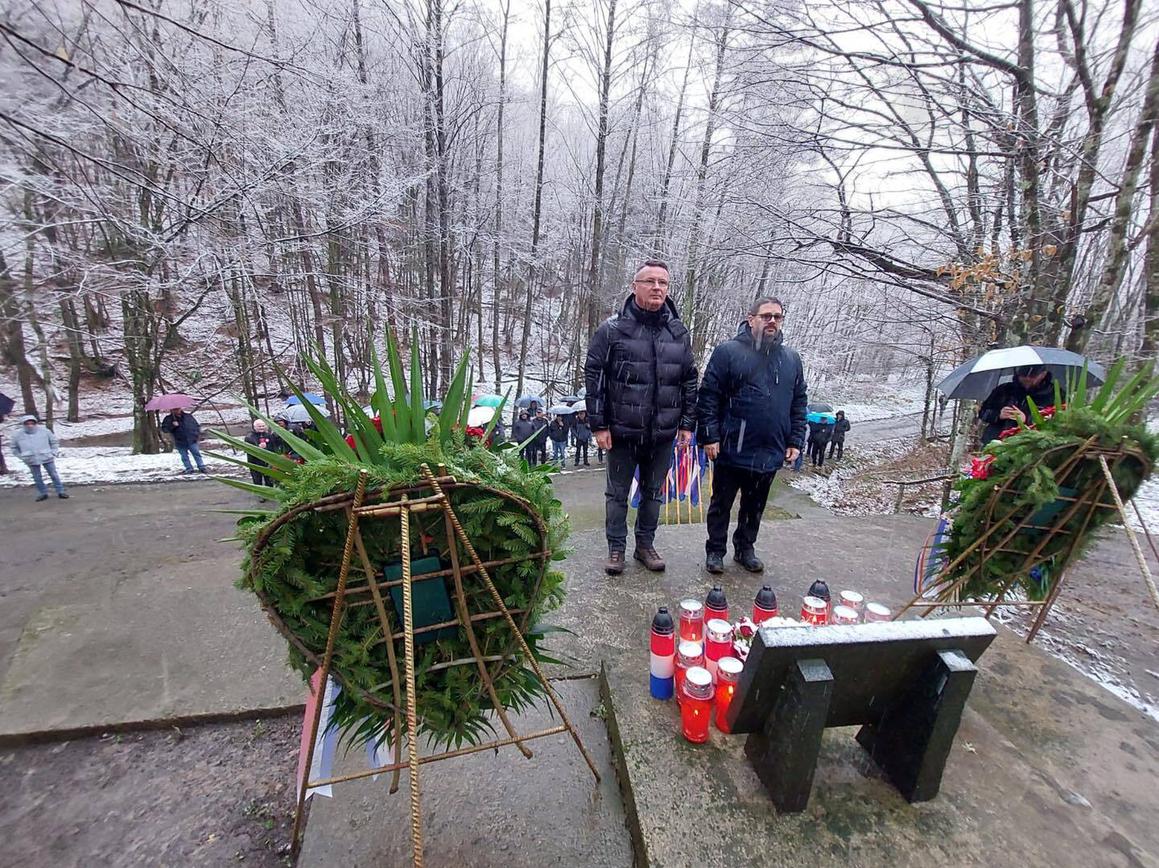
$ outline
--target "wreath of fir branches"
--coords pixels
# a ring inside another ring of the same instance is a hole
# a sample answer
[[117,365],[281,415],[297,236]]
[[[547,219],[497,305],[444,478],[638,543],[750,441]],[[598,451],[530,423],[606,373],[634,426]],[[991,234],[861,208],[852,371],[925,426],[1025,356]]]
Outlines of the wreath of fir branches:
[[[439,415],[425,413],[417,340],[413,340],[409,386],[392,335],[387,342],[392,391],[376,358],[373,363],[377,390],[371,401],[379,426],[344,390],[324,360],[307,364],[347,421],[353,448],[338,427],[298,393],[316,428],[299,437],[269,423],[293,454],[272,453],[225,434],[219,437],[269,466],[261,466],[223,455],[219,456],[270,475],[273,488],[222,478],[228,484],[277,501],[275,510],[248,510],[238,521],[238,535],[247,549],[240,586],[257,594],[277,627],[289,637],[290,664],[308,680],[324,653],[347,527],[344,510],[317,511],[309,507],[330,496],[354,491],[361,470],[368,475],[368,491],[421,484],[421,465],[442,466],[461,484],[447,493],[465,531],[482,561],[505,561],[488,571],[507,608],[525,613],[515,620],[530,626],[522,633],[533,655],[542,662],[559,662],[544,652],[543,641],[552,628],[537,626],[542,616],[562,603],[564,576],[550,562],[562,560],[569,527],[560,502],[554,495],[548,466],[528,467],[515,444],[493,448],[488,445],[502,405],[481,437],[465,433],[472,388],[461,362]],[[386,641],[374,605],[352,605],[346,607],[334,648],[332,671],[343,688],[336,701],[333,723],[350,743],[394,744],[394,689]],[[492,732],[492,704],[476,665],[445,665],[475,657],[463,630],[440,630],[435,640],[415,646],[418,733],[440,746],[476,745]],[[505,618],[489,618],[473,623],[483,658],[496,658],[489,668],[499,705],[517,711],[535,703],[544,688],[529,666]],[[369,561],[377,569],[400,560],[403,544],[398,518],[359,522]],[[436,554],[448,565],[447,541],[442,510],[412,514],[409,547],[412,559]],[[494,611],[494,603],[483,584],[463,579],[469,614]],[[384,594],[393,633],[402,633],[401,617]],[[391,640],[400,673],[405,652],[402,636]],[[362,570],[352,563],[348,589],[366,581]],[[405,683],[398,684],[401,707],[406,708]],[[460,563],[470,559],[458,542]],[[398,722],[406,733],[405,713]]]
[[[1031,600],[1046,599],[1066,564],[1081,556],[1101,526],[1120,519],[1114,508],[1069,509],[1075,498],[1093,495],[1106,481],[1097,455],[1106,456],[1122,499],[1126,503],[1151,474],[1159,457],[1159,437],[1147,430],[1140,414],[1159,391],[1159,381],[1147,366],[1117,389],[1124,365],[1113,366],[1104,385],[1094,394],[1087,391],[1085,370],[1069,387],[1065,406],[1056,383],[1055,412],[1047,417],[1032,403],[1030,425],[983,447],[984,459],[975,462],[975,473],[954,483],[960,497],[952,515],[951,532],[937,554],[944,566],[935,580],[933,590],[946,589],[964,579],[958,593],[962,599],[992,600],[1005,590],[1019,589]],[[1035,567],[1022,575],[1019,571],[1034,552]],[[1089,454],[1076,462],[1068,461],[1084,446]],[[1000,549],[995,544],[1025,523]],[[1111,504],[1110,493],[1103,492],[1100,503]],[[989,533],[986,545],[976,546],[977,541]]]

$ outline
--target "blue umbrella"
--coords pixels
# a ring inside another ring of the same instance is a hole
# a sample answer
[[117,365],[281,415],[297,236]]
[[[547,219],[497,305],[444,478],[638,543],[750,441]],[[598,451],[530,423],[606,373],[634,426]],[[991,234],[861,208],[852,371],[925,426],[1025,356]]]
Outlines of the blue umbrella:
[[423,403],[424,411],[434,410],[438,410],[442,408],[444,402],[437,400],[425,400]]
[[[305,399],[317,406],[326,404],[326,399],[322,396],[315,393],[308,392],[304,394]],[[292,395],[286,402],[286,406],[294,406],[300,404],[301,400],[298,395]]]
[[522,408],[528,407],[533,403],[543,406],[545,402],[543,398],[539,396],[529,395],[525,395],[518,398],[516,402],[516,406]]

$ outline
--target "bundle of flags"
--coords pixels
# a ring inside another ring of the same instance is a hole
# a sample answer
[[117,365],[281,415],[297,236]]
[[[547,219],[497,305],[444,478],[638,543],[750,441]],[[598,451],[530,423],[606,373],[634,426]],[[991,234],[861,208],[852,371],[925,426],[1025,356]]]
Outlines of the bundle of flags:
[[[708,464],[706,456],[698,444],[694,435],[691,444],[687,447],[680,447],[674,442],[672,449],[673,453],[668,472],[661,491],[661,501],[666,504],[674,501],[678,503],[687,502],[692,506],[700,506],[704,479]],[[629,496],[630,506],[639,509],[641,494],[638,467],[634,474]]]
[[[311,737],[315,740],[308,780],[312,782],[328,779],[334,775],[334,762],[337,751],[340,732],[333,724],[333,707],[341,688],[331,676],[327,678],[324,694],[319,695],[321,669],[317,669],[311,678],[310,690],[304,715],[298,761],[297,784],[299,793],[304,782],[305,761]],[[392,759],[389,747],[383,742],[369,742],[366,746],[368,769],[378,769],[391,763]],[[307,799],[313,795],[332,797],[332,785],[326,784],[319,786],[310,786],[306,794]],[[318,701],[323,701],[323,708],[316,733],[310,731]],[[377,774],[371,778],[377,780]]]

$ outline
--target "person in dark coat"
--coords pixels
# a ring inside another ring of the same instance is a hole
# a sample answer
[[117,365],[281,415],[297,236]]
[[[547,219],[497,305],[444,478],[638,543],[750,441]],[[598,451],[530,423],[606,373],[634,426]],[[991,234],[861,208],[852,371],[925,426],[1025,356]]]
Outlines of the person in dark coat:
[[715,347],[700,386],[697,413],[700,435],[707,457],[715,462],[712,497],[707,516],[706,568],[713,573],[722,573],[731,509],[739,491],[740,497],[738,521],[733,537],[734,560],[751,572],[761,572],[765,566],[754,550],[771,483],[778,469],[798,456],[805,436],[807,389],[800,355],[784,344],[781,328],[784,307],[778,299],[757,298],[734,338]]
[[823,418],[819,422],[809,422],[809,440],[810,448],[809,457],[813,466],[818,468],[823,467],[826,447],[828,445],[834,426]]
[[548,424],[547,418],[541,408],[533,411],[534,415],[531,421],[536,433],[535,441],[533,441],[538,453],[538,463],[542,464],[547,462]]
[[588,452],[592,434],[587,413],[582,411],[575,414],[572,429],[572,434],[575,445],[575,451],[574,466],[578,467],[580,463],[580,457],[582,452],[584,466],[589,466]]
[[[267,423],[261,419],[255,419],[252,424],[252,431],[244,438],[245,442],[274,453],[280,453],[284,450],[279,438],[269,431]],[[256,469],[250,468],[252,482],[257,485],[273,486],[274,482],[271,477]],[[250,454],[248,458],[249,463],[261,467],[268,466],[268,462]]]
[[200,426],[191,413],[186,413],[180,408],[176,408],[162,419],[161,431],[171,436],[185,468],[183,473],[190,474],[195,472],[190,459],[191,454],[195,460],[197,471],[204,474],[208,472],[204,465],[198,445],[200,438]]
[[839,410],[836,414],[836,421],[832,429],[832,433],[829,448],[828,457],[832,458],[836,449],[838,461],[843,458],[843,453],[845,437],[848,432],[852,427],[846,418],[844,411]]
[[[1042,365],[1029,365],[1016,368],[1013,380],[997,386],[982,404],[977,417],[984,425],[982,436],[982,444],[998,438],[1003,431],[1025,424],[1030,415],[1030,400],[1040,409],[1055,405],[1054,376]],[[1065,398],[1065,390],[1060,383],[1060,397]]]
[[530,466],[535,466],[538,462],[538,451],[533,436],[536,430],[526,410],[519,410],[518,417],[512,427],[512,434],[513,442],[519,445],[522,451],[521,453]]
[[562,468],[566,462],[566,449],[569,437],[569,430],[562,416],[556,416],[547,427],[548,435],[552,443],[553,453],[553,461]]
[[610,553],[604,570],[611,575],[622,574],[625,564],[628,498],[635,472],[639,471],[641,501],[636,521],[634,557],[655,572],[666,566],[653,545],[659,518],[663,484],[671,464],[674,438],[684,447],[690,444],[695,425],[697,374],[688,331],[668,295],[670,276],[666,263],[649,259],[634,273],[632,291],[619,312],[602,323],[591,338],[585,362],[586,406],[598,448],[608,450],[605,529]]

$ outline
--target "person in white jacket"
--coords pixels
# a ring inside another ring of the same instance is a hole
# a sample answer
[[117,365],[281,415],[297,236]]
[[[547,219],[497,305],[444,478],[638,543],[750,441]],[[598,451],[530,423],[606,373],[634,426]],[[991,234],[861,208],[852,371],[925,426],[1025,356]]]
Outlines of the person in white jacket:
[[36,501],[48,500],[48,490],[43,478],[44,470],[49,475],[59,498],[65,499],[69,497],[57,472],[55,465],[55,459],[60,452],[59,440],[52,431],[40,425],[36,417],[28,414],[21,419],[22,425],[12,439],[12,452],[30,468],[38,494]]

